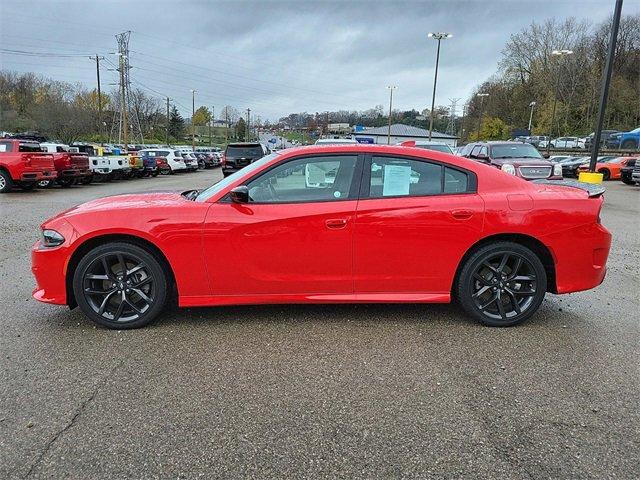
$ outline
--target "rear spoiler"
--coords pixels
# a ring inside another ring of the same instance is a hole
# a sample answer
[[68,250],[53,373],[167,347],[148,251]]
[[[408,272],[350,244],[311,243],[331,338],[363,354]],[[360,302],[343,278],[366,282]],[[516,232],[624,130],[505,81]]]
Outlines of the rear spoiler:
[[587,192],[589,197],[592,198],[599,197],[604,194],[605,190],[606,190],[604,186],[600,184],[593,184],[581,182],[577,180],[569,179],[558,180],[540,179],[532,180],[532,183],[547,185],[563,186],[564,187],[576,188]]

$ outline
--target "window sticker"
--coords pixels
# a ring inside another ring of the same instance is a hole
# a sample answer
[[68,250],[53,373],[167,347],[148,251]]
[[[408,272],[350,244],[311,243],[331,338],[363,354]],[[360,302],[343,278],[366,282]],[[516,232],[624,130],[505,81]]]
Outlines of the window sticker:
[[408,195],[409,193],[411,177],[411,166],[395,165],[384,165],[383,196],[389,196]]

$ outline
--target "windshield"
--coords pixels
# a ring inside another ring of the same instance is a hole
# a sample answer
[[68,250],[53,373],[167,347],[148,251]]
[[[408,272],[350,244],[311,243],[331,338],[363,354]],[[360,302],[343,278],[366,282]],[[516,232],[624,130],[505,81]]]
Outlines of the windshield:
[[541,159],[543,158],[536,148],[529,144],[504,144],[502,145],[495,145],[491,147],[491,158],[497,159],[504,158],[530,158]]
[[239,177],[257,170],[270,161],[279,155],[279,153],[273,153],[263,157],[240,170],[225,178],[199,193],[195,200],[198,202],[203,202],[207,200],[218,193],[232,183],[236,181]]
[[638,128],[637,128],[633,130],[630,132],[628,133],[640,133],[640,127]]
[[254,146],[231,146],[227,147],[226,154],[226,158],[258,158],[263,155],[262,149],[260,145]]

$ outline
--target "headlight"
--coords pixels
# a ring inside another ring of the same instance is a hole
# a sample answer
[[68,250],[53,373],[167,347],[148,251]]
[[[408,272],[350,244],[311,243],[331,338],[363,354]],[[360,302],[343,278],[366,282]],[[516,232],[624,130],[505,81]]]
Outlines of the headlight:
[[55,247],[61,245],[65,240],[61,234],[54,230],[43,230],[42,232],[43,242],[43,246],[48,247]]
[[562,165],[558,164],[555,164],[553,170],[553,175],[556,176],[562,176]]
[[516,171],[514,166],[511,164],[506,163],[501,166],[501,170],[505,172],[506,173],[513,175],[516,175]]

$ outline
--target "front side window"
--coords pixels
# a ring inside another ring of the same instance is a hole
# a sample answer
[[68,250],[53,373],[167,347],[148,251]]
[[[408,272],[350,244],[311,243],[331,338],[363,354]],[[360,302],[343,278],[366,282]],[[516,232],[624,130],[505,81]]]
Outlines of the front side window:
[[357,155],[337,155],[335,156],[325,156],[301,158],[279,165],[248,183],[250,202],[261,203],[280,203],[303,202],[338,201],[348,199],[357,162]]
[[373,156],[371,165],[369,198],[378,198],[404,196],[420,196],[438,194],[442,192],[442,166],[434,163],[395,157],[379,157]]

